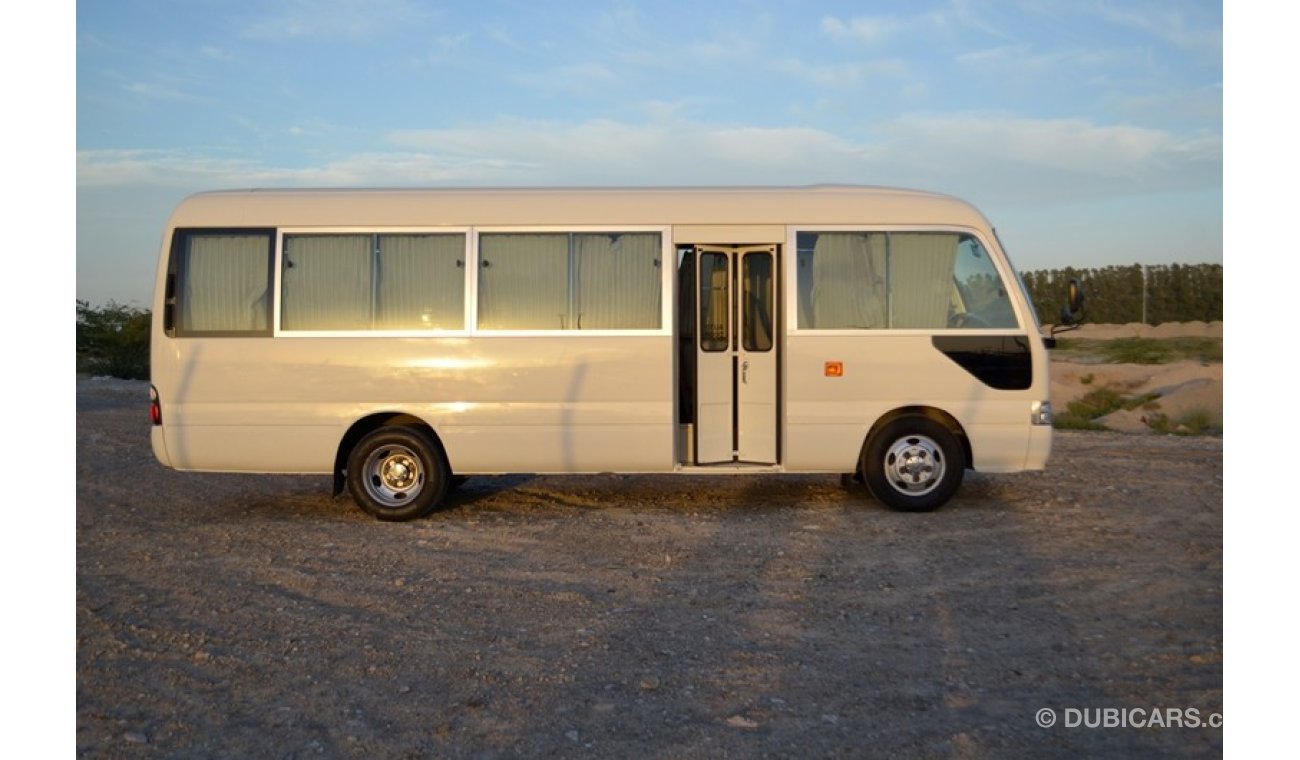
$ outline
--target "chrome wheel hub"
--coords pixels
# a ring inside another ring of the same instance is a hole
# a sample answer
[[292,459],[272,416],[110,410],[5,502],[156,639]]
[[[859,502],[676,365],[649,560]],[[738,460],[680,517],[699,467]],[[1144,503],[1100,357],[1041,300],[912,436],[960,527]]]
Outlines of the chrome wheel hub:
[[407,504],[419,494],[424,484],[424,473],[418,456],[408,448],[398,445],[377,449],[367,459],[364,469],[365,484],[368,493],[378,502],[386,506],[395,507]]
[[944,477],[946,466],[942,450],[935,441],[923,435],[910,435],[895,441],[886,452],[884,464],[885,475],[891,486],[900,492],[912,496],[921,496],[935,489]]

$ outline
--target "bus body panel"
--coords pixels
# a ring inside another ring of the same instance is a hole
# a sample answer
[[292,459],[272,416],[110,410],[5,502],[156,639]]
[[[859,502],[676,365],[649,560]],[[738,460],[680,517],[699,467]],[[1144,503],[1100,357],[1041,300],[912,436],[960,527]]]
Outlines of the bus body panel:
[[787,235],[787,228],[783,225],[767,225],[750,224],[733,226],[717,225],[673,225],[673,242],[680,244],[702,245],[707,244],[727,245],[738,244],[748,245],[768,243],[783,243]]
[[165,440],[165,434],[166,428],[160,425],[151,427],[150,438],[151,450],[157,461],[163,465],[170,468],[175,468],[175,464],[169,455]]
[[656,358],[671,351],[671,337],[496,337],[477,340],[446,338],[281,338],[175,340],[174,359],[154,368],[153,380],[167,408],[166,458],[178,469],[280,472],[331,472],[340,440],[351,424],[372,414],[410,414],[428,423],[440,439],[455,472],[531,471],[535,472],[666,471],[673,466],[673,392],[671,366]]
[[[886,188],[827,186],[802,188],[494,189],[362,189],[236,190],[203,192],[188,197],[174,210],[167,228],[189,227],[404,226],[537,226],[560,225],[616,226],[660,223],[676,225],[734,226],[803,224],[812,225],[898,225],[943,224],[985,229],[989,227],[982,214],[964,200],[939,194]],[[763,243],[769,240],[674,240],[680,242]]]
[[[965,432],[971,444],[974,469],[992,472],[1014,471],[1028,468],[1030,400],[1048,397],[1046,366],[1033,365],[1033,381],[1028,390],[997,390],[976,379],[932,346],[931,335],[855,334],[841,336],[792,336],[787,338],[786,403],[786,467],[793,471],[824,471],[832,461],[844,472],[854,471],[863,442],[875,421],[895,410],[910,407],[932,408],[951,416]],[[842,367],[842,375],[828,377],[824,369],[829,361]]]

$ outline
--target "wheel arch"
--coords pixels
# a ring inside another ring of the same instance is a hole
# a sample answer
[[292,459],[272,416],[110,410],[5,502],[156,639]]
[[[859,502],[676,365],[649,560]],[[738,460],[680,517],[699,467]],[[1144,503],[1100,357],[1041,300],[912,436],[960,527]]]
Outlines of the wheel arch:
[[341,495],[346,487],[346,471],[348,459],[352,450],[362,438],[381,427],[398,425],[416,428],[427,434],[430,440],[441,451],[443,458],[447,458],[446,449],[433,426],[420,417],[405,412],[389,411],[370,414],[355,421],[343,435],[336,450],[333,472],[333,496]]
[[967,469],[972,469],[973,458],[970,441],[964,429],[954,416],[939,408],[925,405],[912,405],[894,409],[880,416],[873,424],[863,439],[858,457],[858,475],[862,477],[861,462],[864,454],[873,437],[882,429],[898,418],[908,416],[922,416],[945,426],[957,439],[962,447]]

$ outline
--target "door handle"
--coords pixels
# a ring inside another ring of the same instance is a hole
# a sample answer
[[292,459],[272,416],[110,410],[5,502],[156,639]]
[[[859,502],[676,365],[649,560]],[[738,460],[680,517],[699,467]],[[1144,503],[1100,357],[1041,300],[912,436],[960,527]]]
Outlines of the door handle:
[[748,360],[742,362],[742,383],[747,385],[747,374],[750,364]]

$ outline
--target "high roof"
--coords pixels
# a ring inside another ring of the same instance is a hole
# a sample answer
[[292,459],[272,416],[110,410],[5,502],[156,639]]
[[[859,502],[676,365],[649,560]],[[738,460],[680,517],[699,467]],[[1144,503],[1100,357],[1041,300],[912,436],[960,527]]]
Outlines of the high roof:
[[368,189],[254,189],[213,191],[193,195],[180,202],[171,219],[172,226],[392,226],[467,226],[796,224],[801,225],[939,224],[982,227],[988,224],[973,206],[955,197],[922,191],[866,186],[821,185],[798,187],[491,188],[421,189],[406,188]]

